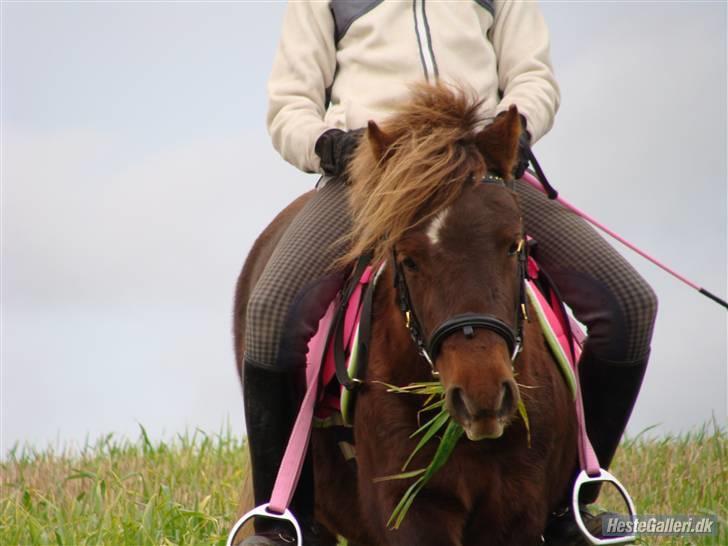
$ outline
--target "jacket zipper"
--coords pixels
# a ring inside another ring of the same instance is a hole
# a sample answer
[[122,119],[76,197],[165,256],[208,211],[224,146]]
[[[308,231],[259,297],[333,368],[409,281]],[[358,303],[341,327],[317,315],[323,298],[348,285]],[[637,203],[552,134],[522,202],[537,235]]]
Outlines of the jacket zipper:
[[420,57],[425,77],[428,82],[433,82],[437,80],[439,74],[437,64],[433,53],[432,42],[425,6],[425,0],[413,0],[413,11],[415,31],[417,38]]

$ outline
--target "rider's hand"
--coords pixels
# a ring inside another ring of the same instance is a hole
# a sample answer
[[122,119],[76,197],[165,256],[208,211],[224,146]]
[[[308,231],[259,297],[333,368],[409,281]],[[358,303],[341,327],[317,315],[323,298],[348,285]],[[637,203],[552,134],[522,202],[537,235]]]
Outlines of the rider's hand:
[[330,129],[322,134],[318,139],[315,145],[315,152],[320,159],[321,167],[325,175],[334,176],[340,176],[345,174],[348,163],[362,134],[364,133],[364,129],[358,129],[351,131],[345,131],[338,129]]

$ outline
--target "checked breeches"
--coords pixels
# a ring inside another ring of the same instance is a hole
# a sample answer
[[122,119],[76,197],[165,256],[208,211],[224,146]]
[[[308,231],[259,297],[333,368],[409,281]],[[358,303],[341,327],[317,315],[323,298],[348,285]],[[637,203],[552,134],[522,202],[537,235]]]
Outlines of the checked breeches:
[[[553,280],[565,301],[572,309],[577,319],[587,325],[589,337],[587,347],[600,359],[615,363],[628,363],[645,359],[649,351],[657,306],[655,294],[631,265],[585,221],[524,182],[517,181],[516,186],[523,210],[526,232],[538,242],[537,259]],[[291,305],[300,291],[318,279],[330,273],[331,263],[346,250],[341,239],[349,230],[350,224],[347,200],[347,185],[331,178],[302,209],[283,235],[251,295],[247,311],[246,358],[251,362],[265,368],[281,370],[299,366],[304,362],[282,362],[279,356],[285,325]]]

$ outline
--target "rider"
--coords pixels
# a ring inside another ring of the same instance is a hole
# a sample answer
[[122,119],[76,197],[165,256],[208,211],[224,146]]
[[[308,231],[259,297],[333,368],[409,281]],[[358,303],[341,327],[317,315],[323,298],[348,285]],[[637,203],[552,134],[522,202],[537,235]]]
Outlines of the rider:
[[[291,1],[287,6],[281,38],[268,87],[269,97],[268,125],[273,144],[283,158],[305,172],[323,174],[316,191],[283,234],[252,293],[247,308],[244,375],[244,398],[256,505],[268,501],[300,398],[293,394],[291,377],[305,365],[305,344],[341,282],[340,274],[328,272],[329,265],[344,251],[340,238],[350,227],[345,176],[346,163],[368,120],[382,121],[408,94],[408,83],[424,80],[463,83],[474,89],[482,102],[483,118],[492,118],[516,104],[525,129],[522,151],[549,131],[559,104],[559,90],[551,66],[548,30],[537,3],[506,0],[479,0],[452,2],[359,0]],[[588,431],[602,466],[610,464],[637,397],[647,363],[657,304],[654,292],[622,256],[581,219],[524,182],[516,180],[527,232],[538,241],[538,257],[577,318],[589,328],[580,368]],[[313,479],[309,460],[291,507],[302,523],[306,545],[317,544],[313,516]],[[276,545],[290,543],[290,531],[271,520],[256,519],[256,536],[248,539],[244,545]],[[579,536],[572,513],[553,515],[546,536],[551,545]],[[318,294],[314,299],[297,297],[305,286]],[[527,165],[523,156],[515,175],[519,179]],[[599,490],[593,489],[582,501],[593,502]],[[301,310],[305,298],[312,309]]]

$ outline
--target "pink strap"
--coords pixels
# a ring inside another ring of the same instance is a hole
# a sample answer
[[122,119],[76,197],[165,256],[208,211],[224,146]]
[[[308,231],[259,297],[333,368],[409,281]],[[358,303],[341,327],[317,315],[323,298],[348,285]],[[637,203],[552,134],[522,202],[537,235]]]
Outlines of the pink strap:
[[580,466],[590,477],[596,477],[601,474],[601,470],[599,462],[595,452],[587,434],[581,389],[578,371],[578,366],[575,366],[576,399],[575,403],[578,431],[578,451]]
[[[306,378],[307,389],[297,417],[277,475],[268,509],[276,514],[283,514],[290,504],[298,482],[309,443],[315,406],[318,392],[319,378],[326,351],[326,343],[336,309],[336,300],[329,305],[326,312],[319,322],[317,333],[310,341],[308,346]],[[367,266],[350,299],[345,317],[345,344],[350,342],[357,321],[363,288],[371,280],[372,268]]]
[[[603,224],[565,200],[560,196],[555,199],[567,209],[584,219],[596,227],[609,235],[638,254],[662,269],[687,285],[696,290],[701,291],[701,287],[642,250]],[[521,179],[540,191],[545,192],[542,184],[531,174],[526,171]]]
[[[280,466],[269,504],[269,510],[282,515],[289,506],[298,482],[308,446],[313,418],[313,413],[318,391],[318,377],[323,359],[325,346],[325,336],[320,336],[309,344],[309,349],[307,361],[307,390],[292,430],[290,438]],[[319,323],[319,329],[325,328],[327,332],[333,319],[335,307],[332,303]]]
[[354,332],[358,326],[361,309],[361,303],[364,286],[370,282],[373,270],[371,266],[367,266],[361,276],[355,289],[350,298],[346,311],[344,325],[344,346],[348,348],[353,339]]
[[[567,337],[560,319],[554,313],[543,295],[531,281],[527,281],[533,288],[533,292],[538,300],[544,313],[554,329],[555,334],[574,372],[575,386],[575,406],[578,431],[577,443],[580,466],[591,477],[600,476],[600,467],[598,459],[587,434],[581,389],[580,385],[578,364],[581,351],[580,347],[584,339],[579,326],[573,323],[571,329],[578,345],[575,349],[576,361],[572,356],[569,346],[570,342]],[[529,264],[530,269],[534,269],[538,267],[534,262]],[[574,321],[569,316],[568,320]]]

